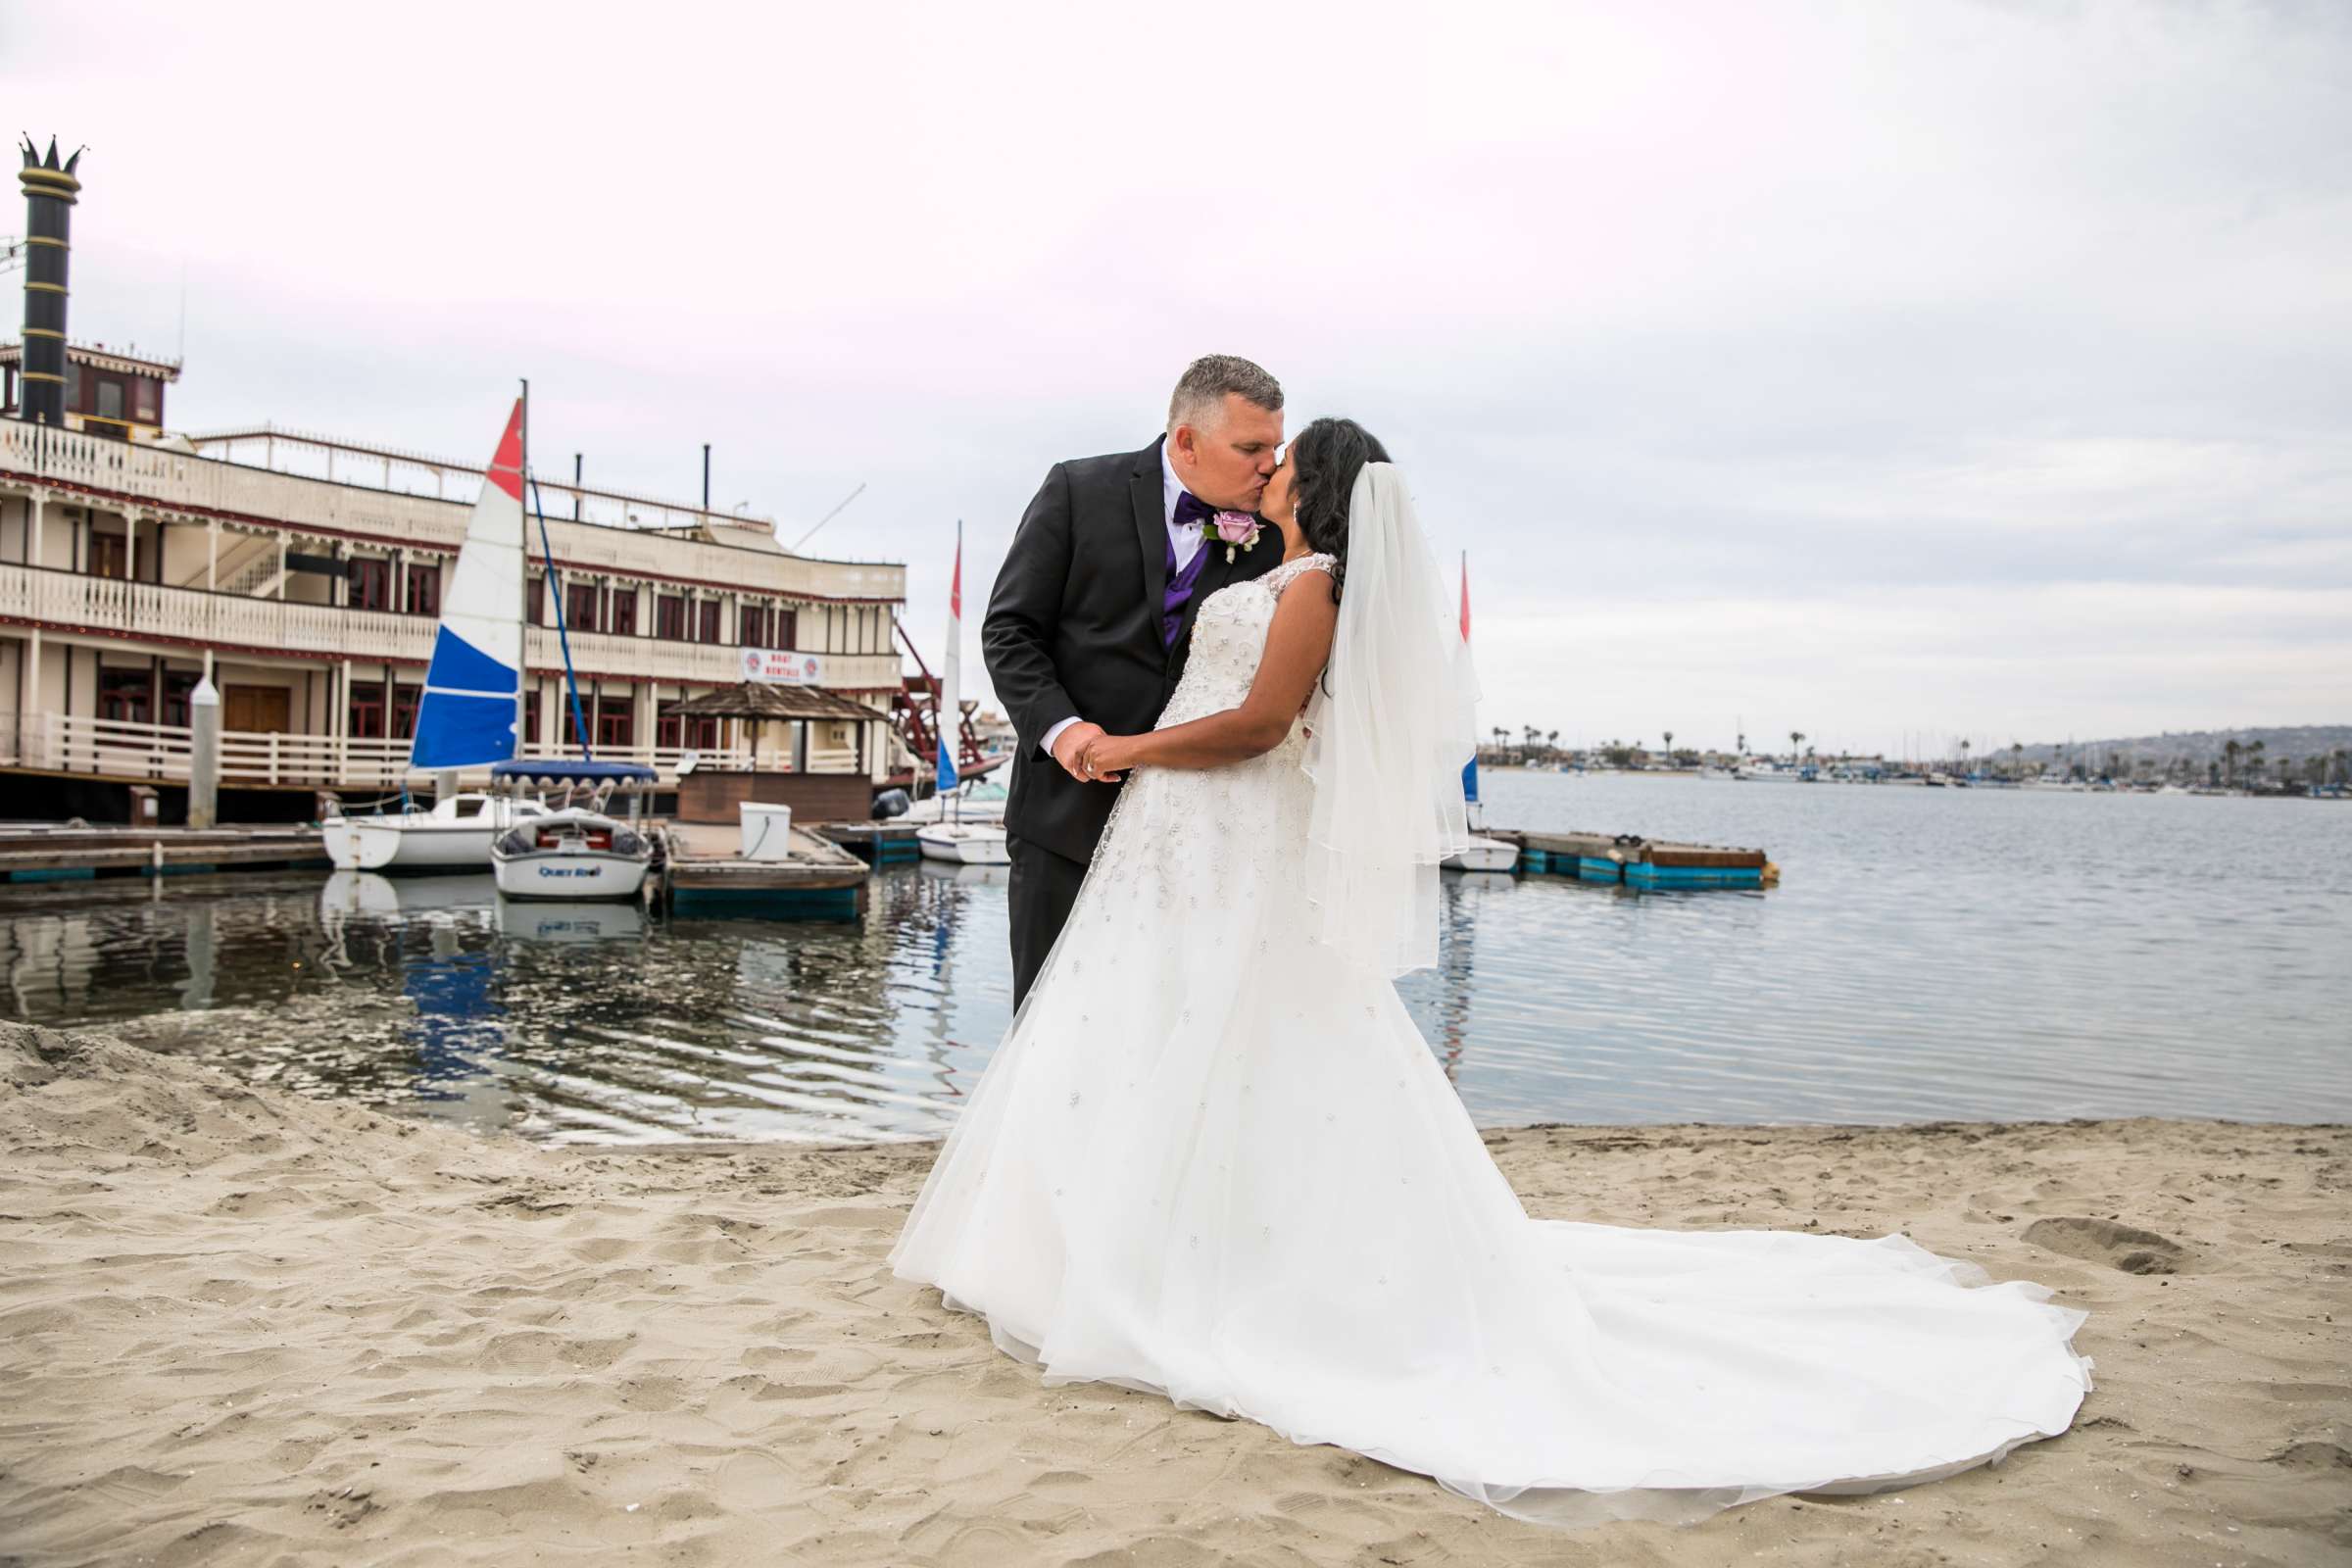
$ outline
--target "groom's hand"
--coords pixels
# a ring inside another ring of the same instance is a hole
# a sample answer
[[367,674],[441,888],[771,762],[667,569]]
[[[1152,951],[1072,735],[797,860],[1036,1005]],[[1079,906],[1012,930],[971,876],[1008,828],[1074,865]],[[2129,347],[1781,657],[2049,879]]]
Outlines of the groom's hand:
[[1054,740],[1054,758],[1073,778],[1083,782],[1101,781],[1085,770],[1083,760],[1087,746],[1105,733],[1100,725],[1082,720],[1067,726]]

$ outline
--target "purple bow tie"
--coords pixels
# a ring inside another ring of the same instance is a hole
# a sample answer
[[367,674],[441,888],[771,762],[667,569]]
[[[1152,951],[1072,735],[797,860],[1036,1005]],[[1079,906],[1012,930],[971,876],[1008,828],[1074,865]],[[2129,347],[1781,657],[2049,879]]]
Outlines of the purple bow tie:
[[1211,522],[1219,510],[1208,505],[1188,491],[1180,491],[1174,508],[1173,522],[1175,526],[1200,525],[1204,526]]

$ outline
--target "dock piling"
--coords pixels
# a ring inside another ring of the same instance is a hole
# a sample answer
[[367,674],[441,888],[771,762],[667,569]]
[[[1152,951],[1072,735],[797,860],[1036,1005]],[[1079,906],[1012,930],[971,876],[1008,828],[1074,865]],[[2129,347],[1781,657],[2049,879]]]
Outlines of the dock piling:
[[220,766],[221,709],[219,693],[207,672],[190,695],[191,748],[187,825],[190,830],[205,831],[216,827],[218,818],[218,795]]

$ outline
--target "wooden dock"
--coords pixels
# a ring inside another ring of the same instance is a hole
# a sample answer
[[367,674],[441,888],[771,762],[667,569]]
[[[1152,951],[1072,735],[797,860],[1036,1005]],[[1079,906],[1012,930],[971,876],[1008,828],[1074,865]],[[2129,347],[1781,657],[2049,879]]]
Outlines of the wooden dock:
[[738,828],[710,823],[672,822],[662,828],[666,855],[662,891],[673,915],[736,915],[781,919],[855,919],[863,912],[870,869],[865,862],[831,842],[799,828],[791,829],[788,858],[774,860],[753,860],[742,858]]
[[919,825],[896,820],[843,821],[819,823],[813,831],[873,866],[915,861],[921,858],[916,836]]
[[318,827],[273,825],[211,829],[0,825],[0,882],[11,884],[85,881],[106,877],[166,877],[250,870],[330,868]]
[[1763,851],[1649,840],[1639,835],[1579,832],[1553,834],[1489,829],[1488,836],[1515,844],[1521,850],[1516,869],[1522,874],[1566,876],[1587,882],[1622,885],[1645,891],[1758,889],[1778,882],[1778,871]]

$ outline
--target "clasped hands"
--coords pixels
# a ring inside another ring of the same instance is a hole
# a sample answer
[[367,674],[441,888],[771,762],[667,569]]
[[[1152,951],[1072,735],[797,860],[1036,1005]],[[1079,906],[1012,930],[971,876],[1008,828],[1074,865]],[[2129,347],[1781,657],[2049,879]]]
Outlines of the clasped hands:
[[1082,782],[1119,782],[1129,761],[1128,753],[1136,737],[1109,735],[1099,725],[1081,720],[1071,725],[1056,738],[1054,750],[1054,759],[1074,778]]
[[[1053,754],[1056,761],[1077,781],[1115,783],[1123,779],[1125,771],[1134,764],[1137,748],[1144,737],[1109,734],[1099,725],[1083,720],[1070,724],[1055,740]],[[1299,715],[1302,719],[1311,703],[1311,691],[1308,700],[1300,703]]]

